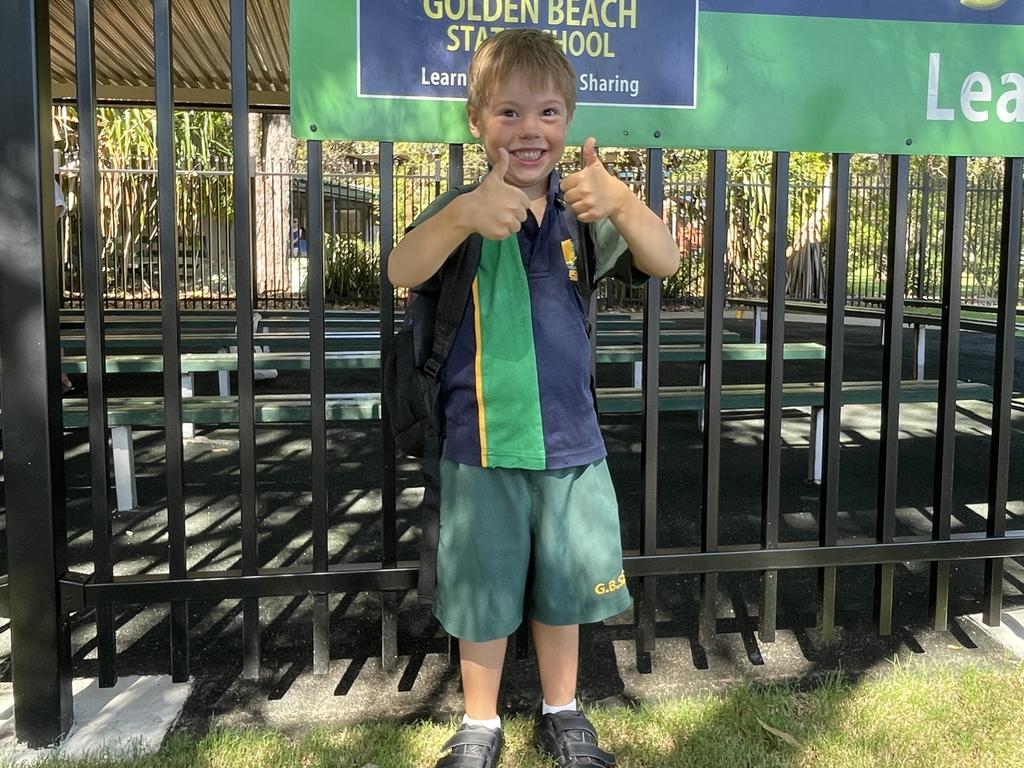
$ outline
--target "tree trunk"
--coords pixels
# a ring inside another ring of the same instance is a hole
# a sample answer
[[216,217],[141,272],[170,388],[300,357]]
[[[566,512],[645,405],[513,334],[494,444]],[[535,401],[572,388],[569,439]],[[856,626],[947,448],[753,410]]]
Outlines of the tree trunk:
[[291,136],[288,116],[281,114],[250,115],[249,131],[251,152],[256,158],[253,220],[255,224],[254,269],[258,304],[287,296],[290,289],[287,256],[290,250],[292,209],[291,200],[291,173],[298,141]]
[[787,250],[787,282],[786,293],[790,298],[822,300],[825,294],[825,269],[822,257],[821,244],[823,233],[823,225],[828,215],[831,196],[831,176],[826,176],[823,187],[818,195],[814,208],[809,216],[795,233],[793,241]]

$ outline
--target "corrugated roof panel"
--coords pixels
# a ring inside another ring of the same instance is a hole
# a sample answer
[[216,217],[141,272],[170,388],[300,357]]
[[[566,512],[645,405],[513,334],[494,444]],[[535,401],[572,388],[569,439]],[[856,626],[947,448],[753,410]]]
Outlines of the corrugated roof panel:
[[[137,101],[152,89],[154,84],[153,58],[152,5],[150,0],[94,0],[97,87],[101,93],[116,94],[120,88]],[[230,104],[230,63],[229,0],[173,0],[174,85],[178,88],[204,92],[208,101],[214,91],[223,91],[222,103]],[[288,90],[288,0],[248,0],[248,32],[249,90],[285,94]],[[51,58],[55,92],[67,93],[74,85],[73,0],[51,0]]]

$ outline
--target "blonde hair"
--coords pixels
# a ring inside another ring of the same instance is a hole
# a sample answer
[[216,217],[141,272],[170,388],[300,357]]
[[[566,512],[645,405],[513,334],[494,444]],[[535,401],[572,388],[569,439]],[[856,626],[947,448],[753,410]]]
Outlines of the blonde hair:
[[486,39],[475,52],[470,62],[468,74],[467,112],[471,114],[488,104],[497,85],[519,74],[526,76],[532,83],[553,85],[563,97],[570,118],[574,112],[576,97],[574,69],[558,43],[552,35],[532,29],[515,28],[504,30]]

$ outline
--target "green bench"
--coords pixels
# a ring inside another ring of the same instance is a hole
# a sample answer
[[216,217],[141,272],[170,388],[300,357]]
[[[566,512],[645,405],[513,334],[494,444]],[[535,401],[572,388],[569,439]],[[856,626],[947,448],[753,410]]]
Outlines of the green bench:
[[[181,355],[181,390],[184,397],[191,397],[195,390],[195,373],[216,372],[218,376],[218,393],[225,396],[231,394],[229,372],[237,370],[237,352],[186,353]],[[276,376],[278,370],[309,370],[309,357],[307,352],[254,352],[254,368],[258,378],[264,371]],[[163,357],[158,354],[143,354],[133,355],[113,354],[106,357],[106,369],[108,373],[160,373],[163,368]],[[379,367],[380,357],[378,349],[349,351],[328,351],[325,360],[326,368],[330,370]],[[617,345],[597,348],[597,363],[634,362],[634,381],[638,387],[642,374],[640,347],[633,345]],[[694,344],[666,345],[662,350],[662,361],[703,361],[703,346]],[[735,345],[734,349],[727,348],[727,356],[723,359],[752,360],[765,358],[761,345]],[[811,359],[824,357],[824,348],[820,345],[791,345],[786,352],[796,359]],[[63,370],[67,373],[84,373],[87,367],[86,358],[79,356],[69,356],[62,359]],[[191,422],[183,424],[183,433],[186,438],[194,436]],[[737,336],[730,332],[729,339]]]
[[[185,353],[180,356],[182,373],[237,371],[237,352],[216,352],[212,353]],[[158,354],[121,355],[107,355],[106,367],[107,373],[158,373],[162,371],[163,357]],[[253,359],[255,369],[308,370],[310,366],[309,354],[302,352],[254,352]],[[380,355],[378,350],[362,351],[329,351],[325,357],[326,369],[379,368]],[[660,362],[702,362],[706,356],[704,344],[665,344],[658,349]],[[642,348],[636,344],[599,346],[596,351],[597,363],[636,363],[642,361]],[[722,346],[723,360],[764,360],[766,347],[762,344],[742,343],[728,343]],[[824,359],[824,346],[814,342],[786,343],[784,350],[784,359]],[[68,373],[84,373],[88,369],[85,356],[69,356],[62,359],[62,369]]]
[[[325,336],[325,346],[328,351],[367,351],[379,349],[381,336],[375,331],[326,331]],[[164,337],[158,333],[120,334],[108,335],[105,339],[107,350],[127,350],[162,352]],[[284,333],[254,333],[254,344],[268,351],[308,350],[310,338],[309,332],[288,332]],[[232,334],[210,333],[182,333],[180,341],[182,351],[205,352],[215,352],[237,343],[237,337]],[[643,337],[641,330],[613,330],[605,331],[599,328],[597,335],[597,345],[642,343]],[[660,332],[661,343],[702,343],[705,337],[703,331],[670,330]],[[80,332],[68,332],[61,335],[61,347],[69,351],[85,349],[85,334]],[[725,343],[740,341],[739,334],[727,331],[722,335]]]
[[[114,451],[114,469],[118,509],[130,509],[137,505],[132,429],[136,427],[161,428],[164,424],[163,398],[108,398],[108,422],[111,428]],[[823,423],[824,385],[820,383],[788,383],[783,385],[782,408],[811,408],[810,450],[808,460],[808,478],[820,483]],[[254,405],[255,419],[258,424],[310,422],[310,397],[305,394],[256,395]],[[213,426],[238,424],[238,399],[233,396],[196,396],[182,400],[182,419],[192,423]],[[380,418],[380,396],[378,392],[331,394],[326,399],[327,421],[362,421]],[[705,403],[702,386],[666,386],[659,389],[659,410],[663,412],[702,412]],[[633,414],[642,411],[642,391],[630,388],[597,388],[598,403],[601,414]],[[764,405],[764,387],[758,384],[722,386],[722,411],[762,410]],[[845,382],[841,399],[844,405],[880,403],[882,394],[881,382]],[[935,402],[939,393],[936,381],[903,381],[901,385],[901,403]],[[88,423],[87,401],[82,398],[68,398],[63,401],[64,426],[69,429],[86,428]],[[980,383],[958,382],[956,399],[991,401],[992,387]]]
[[[237,352],[218,352],[214,353],[187,353],[180,355],[183,397],[191,397],[194,392],[194,375],[201,372],[217,372],[219,380],[219,395],[230,395],[229,372],[237,370]],[[163,368],[163,356],[155,354],[107,355],[106,367],[107,373],[160,373]],[[254,370],[309,370],[310,364],[308,352],[255,352],[253,358]],[[642,375],[642,349],[635,345],[611,345],[596,348],[596,362],[600,364],[632,363],[634,367],[634,386],[640,387]],[[326,353],[325,366],[327,370],[365,369],[379,368],[380,351],[362,351],[331,351]],[[704,346],[700,344],[673,344],[660,346],[660,362],[697,362],[702,364],[699,381],[703,383]],[[764,361],[766,347],[759,344],[730,343],[723,345],[723,361]],[[784,346],[784,358],[790,360],[824,359],[824,346],[817,343],[791,343]],[[62,367],[65,373],[84,373],[87,369],[87,358],[80,356],[62,358]],[[186,437],[191,437],[191,429],[186,425]]]
[[[140,334],[159,334],[162,326],[160,318],[140,319],[126,317],[105,318],[105,332],[108,336]],[[234,335],[236,324],[232,318],[181,317],[179,325],[184,333],[214,332]],[[380,326],[380,318],[374,315],[363,317],[325,317],[325,328],[330,331],[360,330],[377,331]],[[278,318],[258,317],[258,329],[266,332],[308,331],[310,324],[309,317]],[[609,330],[638,330],[642,328],[642,319],[608,317],[598,315],[598,329]],[[68,332],[82,332],[84,325],[80,320],[61,320],[61,328]],[[670,318],[662,318],[659,326],[664,330],[678,329],[676,321]],[[402,321],[400,317],[394,320],[397,327]]]

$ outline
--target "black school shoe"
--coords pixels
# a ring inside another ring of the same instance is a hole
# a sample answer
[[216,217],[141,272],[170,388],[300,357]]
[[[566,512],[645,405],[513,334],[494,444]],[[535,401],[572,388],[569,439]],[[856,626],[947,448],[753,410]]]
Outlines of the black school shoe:
[[615,756],[599,747],[596,732],[593,726],[580,711],[564,711],[551,714],[539,714],[535,722],[534,743],[538,750],[552,758],[558,768],[611,768],[617,764]]
[[442,748],[443,757],[435,764],[435,768],[496,768],[503,745],[503,734],[501,728],[493,729],[483,726],[474,726],[463,723]]

